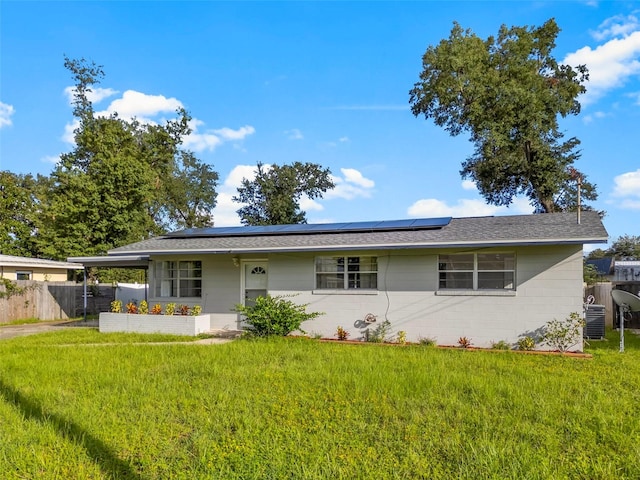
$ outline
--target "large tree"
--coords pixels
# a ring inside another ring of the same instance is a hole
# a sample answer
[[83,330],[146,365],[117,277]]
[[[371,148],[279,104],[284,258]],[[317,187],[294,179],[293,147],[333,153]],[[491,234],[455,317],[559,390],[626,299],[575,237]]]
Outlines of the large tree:
[[462,165],[461,176],[474,180],[480,192],[490,204],[509,205],[516,195],[525,194],[537,211],[546,212],[575,209],[577,203],[568,194],[575,195],[576,174],[582,181],[582,197],[589,200],[597,198],[595,187],[572,166],[579,157],[579,140],[574,137],[564,140],[558,124],[558,117],[578,114],[581,107],[576,97],[586,91],[584,84],[588,79],[588,72],[585,66],[560,65],[551,54],[560,29],[552,18],[540,27],[501,27],[497,37],[491,36],[484,40],[455,22],[449,38],[434,46],[429,46],[423,57],[423,70],[418,81],[410,92],[410,102],[413,115],[433,119],[436,125],[443,127],[453,136],[468,132],[475,151]]
[[43,251],[49,258],[62,258],[78,255],[93,255],[105,253],[108,249],[144,239],[164,231],[168,227],[185,227],[209,225],[213,223],[211,212],[215,204],[215,189],[217,175],[208,167],[201,164],[191,153],[181,149],[182,139],[191,132],[188,125],[190,118],[185,109],[178,110],[176,118],[159,125],[123,119],[115,113],[107,117],[96,115],[88,95],[93,85],[98,84],[104,75],[102,68],[94,63],[66,58],[65,65],[75,79],[74,102],[74,115],[79,123],[75,133],[75,147],[71,152],[63,154],[51,175],[51,185],[43,203],[42,227],[38,236]]
[[34,257],[39,256],[34,241],[37,228],[37,223],[39,211],[38,192],[39,185],[46,181],[46,177],[17,174],[7,171],[0,171],[0,254]]
[[256,175],[254,180],[243,179],[241,186],[237,189],[239,194],[231,200],[245,205],[237,211],[243,225],[269,225],[306,223],[306,213],[302,211],[299,204],[301,197],[305,195],[311,199],[321,198],[324,193],[335,186],[331,178],[329,169],[324,169],[317,164],[296,162],[291,165],[272,165],[268,168],[259,162],[256,171]]
[[613,256],[618,259],[627,259],[640,260],[640,236],[625,234],[616,239],[607,250],[607,256]]

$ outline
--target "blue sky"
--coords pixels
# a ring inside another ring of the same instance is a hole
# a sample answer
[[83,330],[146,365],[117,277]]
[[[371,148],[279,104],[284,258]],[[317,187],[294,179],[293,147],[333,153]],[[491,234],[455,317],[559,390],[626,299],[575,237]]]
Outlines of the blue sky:
[[407,94],[418,79],[423,51],[449,35],[454,20],[484,38],[497,32],[501,24],[539,26],[553,16],[561,28],[554,56],[563,63],[588,65],[590,75],[581,115],[561,121],[567,137],[576,136],[581,140],[582,158],[575,165],[597,184],[600,196],[593,206],[607,212],[604,222],[613,240],[623,234],[640,235],[640,159],[638,153],[640,106],[640,2],[561,1],[513,2],[149,2],[40,2],[3,0],[0,5],[0,168],[17,173],[50,174],[60,153],[72,150],[73,113],[69,102],[70,73],[63,68],[63,56],[91,59],[104,67],[106,77],[93,96],[96,110],[157,122],[172,117],[177,106],[184,106],[194,118],[194,132],[185,144],[220,174],[218,205],[213,213],[217,226],[240,224],[231,200],[241,179],[250,176],[257,163],[315,162],[331,169],[338,187],[320,200],[303,202],[309,222],[380,220],[420,217],[496,215],[529,213],[533,210],[523,198],[508,208],[486,205],[471,183],[460,180],[460,164],[473,150],[466,136],[452,137],[429,121],[411,115]]

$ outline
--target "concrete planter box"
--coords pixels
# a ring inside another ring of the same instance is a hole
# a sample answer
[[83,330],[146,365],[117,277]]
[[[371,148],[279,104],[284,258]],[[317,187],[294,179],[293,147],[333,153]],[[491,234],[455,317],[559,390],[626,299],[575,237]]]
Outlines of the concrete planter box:
[[205,314],[196,316],[174,315],[132,314],[124,313],[100,313],[99,322],[99,332],[124,332],[147,333],[159,333],[195,336],[210,330],[210,314]]

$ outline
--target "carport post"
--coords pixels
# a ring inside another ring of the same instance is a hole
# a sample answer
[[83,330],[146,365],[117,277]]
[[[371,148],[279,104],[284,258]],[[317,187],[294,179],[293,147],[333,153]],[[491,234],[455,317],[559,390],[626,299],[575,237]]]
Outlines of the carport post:
[[88,267],[84,266],[83,271],[83,275],[84,279],[83,284],[83,321],[87,322],[87,268]]

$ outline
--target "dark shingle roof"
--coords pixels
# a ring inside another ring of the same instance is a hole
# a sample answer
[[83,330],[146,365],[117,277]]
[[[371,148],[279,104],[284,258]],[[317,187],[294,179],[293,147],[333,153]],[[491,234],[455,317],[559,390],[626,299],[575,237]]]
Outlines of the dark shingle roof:
[[614,257],[605,257],[598,259],[592,259],[586,260],[586,264],[594,266],[598,275],[612,275],[614,270]]
[[576,213],[566,213],[485,217],[454,218],[445,227],[407,230],[308,233],[285,235],[228,236],[223,235],[176,238],[169,236],[157,237],[111,250],[108,255],[145,254],[207,253],[224,253],[275,252],[386,249],[401,248],[428,248],[474,246],[499,246],[602,243],[606,242],[608,236],[597,212],[582,212],[581,223],[577,224]]

